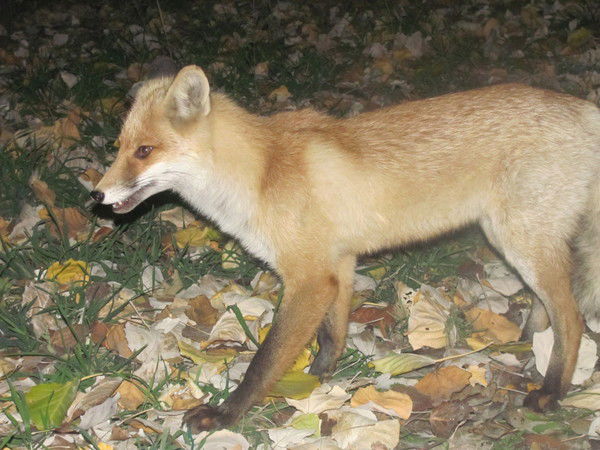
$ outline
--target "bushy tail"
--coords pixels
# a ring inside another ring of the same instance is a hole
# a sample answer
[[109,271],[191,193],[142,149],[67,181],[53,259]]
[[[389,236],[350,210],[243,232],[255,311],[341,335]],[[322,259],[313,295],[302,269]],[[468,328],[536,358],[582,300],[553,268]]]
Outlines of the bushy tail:
[[573,278],[575,294],[578,300],[580,308],[588,326],[595,332],[600,332],[600,180],[596,180],[593,184],[588,201],[588,206],[586,214],[582,221],[582,230],[575,242],[575,249],[576,261]]

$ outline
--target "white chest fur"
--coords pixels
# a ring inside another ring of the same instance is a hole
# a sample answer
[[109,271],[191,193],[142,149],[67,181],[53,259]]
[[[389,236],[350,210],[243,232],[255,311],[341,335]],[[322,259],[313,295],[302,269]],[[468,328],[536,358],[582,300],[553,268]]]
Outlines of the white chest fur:
[[213,221],[226,233],[237,239],[250,253],[274,267],[276,262],[274,252],[267,238],[253,224],[252,218],[256,212],[256,203],[247,192],[229,184],[224,180],[213,179],[194,182],[195,177],[181,183],[177,191],[187,202],[201,213]]

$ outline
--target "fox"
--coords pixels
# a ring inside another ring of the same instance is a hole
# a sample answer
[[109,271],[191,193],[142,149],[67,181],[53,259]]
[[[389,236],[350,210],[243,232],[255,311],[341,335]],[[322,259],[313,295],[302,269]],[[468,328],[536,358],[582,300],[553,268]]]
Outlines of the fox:
[[232,426],[269,391],[315,334],[319,347],[309,372],[326,380],[332,374],[345,346],[357,256],[426,241],[470,224],[479,224],[488,240],[536,295],[523,331],[524,340],[551,325],[555,337],[551,359],[541,388],[530,392],[523,403],[537,411],[555,407],[570,387],[586,318],[597,320],[600,316],[600,110],[593,103],[565,94],[518,84],[502,84],[420,100],[411,101],[341,119],[309,108],[263,116],[248,112],[224,94],[212,91],[203,69],[191,64],[172,76],[148,80],[138,92],[120,132],[118,155],[90,195],[96,202],[111,206],[115,214],[127,213],[153,194],[169,189],[240,242],[247,251],[268,264],[282,280],[286,288],[270,332],[253,359],[237,389],[218,407],[201,405],[189,410],[183,419],[193,432]]

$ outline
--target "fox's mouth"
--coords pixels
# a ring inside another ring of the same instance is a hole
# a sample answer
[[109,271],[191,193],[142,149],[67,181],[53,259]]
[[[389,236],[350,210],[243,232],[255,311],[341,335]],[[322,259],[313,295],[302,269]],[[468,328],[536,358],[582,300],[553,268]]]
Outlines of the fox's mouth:
[[112,208],[115,213],[123,214],[128,212],[132,210],[144,200],[148,197],[143,193],[147,190],[145,188],[141,188],[136,191],[124,200],[117,202],[111,204]]

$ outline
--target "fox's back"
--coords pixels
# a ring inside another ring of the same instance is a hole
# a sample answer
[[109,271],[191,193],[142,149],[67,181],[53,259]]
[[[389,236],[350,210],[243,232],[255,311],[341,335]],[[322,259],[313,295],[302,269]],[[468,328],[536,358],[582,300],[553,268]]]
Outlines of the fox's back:
[[577,196],[597,173],[600,157],[600,113],[591,103],[570,96],[519,85],[503,85],[406,103],[345,119],[335,119],[309,112],[297,126],[301,135],[307,176],[313,198],[321,207],[324,219],[334,217],[342,239],[350,245],[364,246],[364,251],[430,237],[479,219],[491,208],[511,197],[527,198],[533,204],[549,195],[563,197],[572,207],[579,207]]

